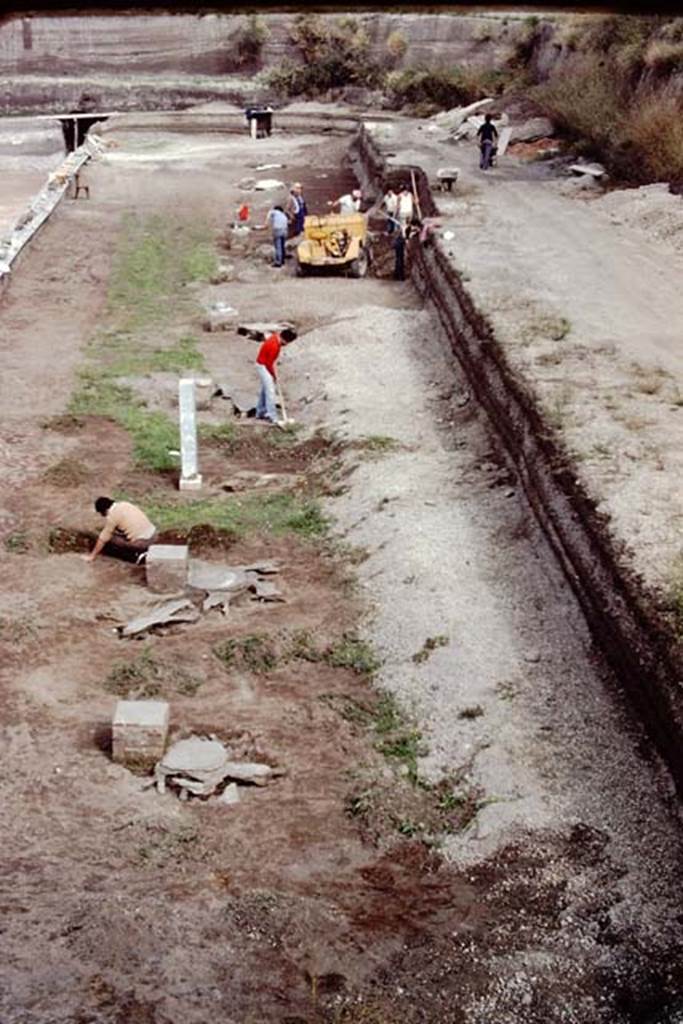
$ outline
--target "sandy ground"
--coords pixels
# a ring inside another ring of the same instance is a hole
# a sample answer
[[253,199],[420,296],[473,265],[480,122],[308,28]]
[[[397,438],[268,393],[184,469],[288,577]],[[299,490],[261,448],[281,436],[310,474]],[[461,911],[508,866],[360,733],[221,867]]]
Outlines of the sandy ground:
[[31,118],[0,118],[0,173],[2,177],[2,189],[0,193],[0,239],[4,236],[23,212],[30,200],[45,183],[49,172],[59,164],[64,155],[62,135],[58,122],[46,122]]
[[[265,554],[282,557],[288,604],[267,609],[241,607],[227,625],[214,619],[148,642],[165,666],[175,729],[214,730],[289,769],[281,784],[246,794],[238,809],[160,797],[108,757],[107,737],[113,699],[101,682],[125,653],[110,624],[148,599],[129,568],[45,549],[49,527],[88,527],[92,491],[172,492],[173,482],[131,470],[129,441],[123,432],[97,420],[70,432],[42,429],[45,417],[65,409],[85,343],[106,320],[106,286],[123,214],[172,211],[180,201],[219,229],[244,196],[235,185],[259,163],[282,162],[284,180],[304,180],[313,206],[351,183],[339,166],[344,142],[311,138],[250,140],[159,139],[119,132],[117,148],[88,169],[91,202],[64,204],[33,245],[3,302],[3,538],[23,528],[33,541],[26,553],[2,550],[2,751],[7,829],[3,844],[0,1018],[9,1024],[201,1024],[215,1016],[228,1024],[404,1021],[413,1024],[635,1024],[651,1017],[673,1021],[683,970],[680,954],[680,834],[667,778],[621,705],[617,686],[592,648],[587,629],[431,321],[409,286],[378,279],[295,278],[291,269],[272,271],[265,256],[228,254],[243,279],[197,290],[197,302],[231,301],[246,320],[274,316],[297,322],[303,335],[283,356],[282,377],[290,411],[308,433],[322,426],[341,443],[334,496],[326,500],[336,539],[361,555],[354,587],[343,562],[316,547],[264,535],[232,548],[235,561]],[[322,642],[357,624],[384,660],[377,682],[417,716],[425,747],[419,760],[423,781],[447,781],[444,798],[470,811],[436,851],[422,840],[429,792],[392,773],[365,730],[335,710],[335,701],[373,699],[366,679],[316,663],[284,664],[270,674],[224,670],[210,651],[220,639],[263,631],[272,639],[305,628]],[[220,494],[220,480],[246,465],[310,472],[317,466],[300,451],[287,459],[247,440],[235,454],[203,449],[200,456],[208,494]],[[254,388],[254,344],[229,334],[204,335],[201,347],[213,377]],[[65,489],[45,482],[43,472],[66,453],[87,467],[86,480]],[[193,695],[173,689],[178,667],[200,683]],[[198,331],[201,308],[183,327]],[[248,193],[261,214],[268,199]]]
[[683,362],[678,325],[683,315],[680,279],[683,264],[678,240],[683,230],[683,201],[660,185],[636,190],[566,194],[570,183],[547,164],[523,164],[509,157],[485,175],[478,170],[476,145],[442,143],[414,121],[383,132],[383,146],[395,154],[395,163],[414,159],[434,177],[438,166],[458,165],[462,170],[454,194],[437,197],[444,229],[454,233],[448,249],[479,309],[491,320],[498,341],[535,391],[579,466],[579,474],[603,511],[611,517],[615,536],[629,547],[635,569],[654,588],[667,592],[681,553],[680,535],[683,469]]

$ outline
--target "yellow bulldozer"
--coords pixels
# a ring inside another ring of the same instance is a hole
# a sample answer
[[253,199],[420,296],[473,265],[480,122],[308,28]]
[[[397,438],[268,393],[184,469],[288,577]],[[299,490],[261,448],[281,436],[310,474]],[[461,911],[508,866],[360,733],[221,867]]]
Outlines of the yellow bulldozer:
[[304,223],[304,239],[298,244],[296,270],[297,276],[303,276],[321,267],[336,267],[343,270],[351,277],[362,278],[367,274],[369,263],[369,255],[367,245],[367,220],[361,212],[352,214],[333,214],[322,216],[306,216]]

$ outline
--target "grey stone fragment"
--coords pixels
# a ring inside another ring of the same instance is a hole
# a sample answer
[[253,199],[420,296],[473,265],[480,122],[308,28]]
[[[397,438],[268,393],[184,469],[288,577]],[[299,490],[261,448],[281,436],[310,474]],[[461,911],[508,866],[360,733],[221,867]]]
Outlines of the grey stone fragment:
[[258,580],[255,585],[255,593],[256,599],[268,602],[284,602],[285,598],[275,584],[268,582]]
[[549,118],[543,117],[530,118],[523,122],[511,125],[510,143],[523,142],[531,142],[539,139],[553,136],[555,128],[552,122]]
[[221,804],[230,805],[234,805],[240,803],[240,798],[237,783],[231,783],[226,786],[223,792],[218,798],[218,800]]
[[603,178],[606,174],[606,169],[600,163],[578,163],[570,165],[569,169],[573,174],[582,175],[589,175],[595,178]]
[[225,592],[210,592],[204,600],[202,606],[202,611],[208,611],[214,608],[219,608],[224,615],[228,613],[231,597],[230,593]]
[[124,637],[133,636],[151,629],[156,626],[187,622],[194,622],[199,619],[200,613],[188,599],[177,599],[158,606],[150,612],[131,620],[124,626],[119,628],[120,635]]
[[220,741],[209,737],[193,736],[175,743],[155,766],[155,776],[158,792],[165,792],[167,780],[180,788],[181,798],[186,797],[188,793],[198,796],[209,796],[227,778],[264,786],[273,776],[282,774],[282,770],[274,770],[268,765],[256,763],[230,761],[228,751]]
[[237,592],[247,589],[253,582],[252,578],[246,571],[239,568],[221,565],[196,559],[191,559],[187,582],[189,587],[196,590],[204,590],[210,592]]
[[273,777],[273,770],[270,765],[254,763],[227,762],[224,767],[225,776],[238,781],[251,783],[261,786],[266,785],[269,780]]
[[233,264],[220,263],[210,280],[211,284],[217,284],[229,282],[234,280],[236,271]]
[[206,317],[203,324],[204,330],[211,332],[233,330],[238,316],[238,311],[228,303],[222,302],[213,304],[208,308]]

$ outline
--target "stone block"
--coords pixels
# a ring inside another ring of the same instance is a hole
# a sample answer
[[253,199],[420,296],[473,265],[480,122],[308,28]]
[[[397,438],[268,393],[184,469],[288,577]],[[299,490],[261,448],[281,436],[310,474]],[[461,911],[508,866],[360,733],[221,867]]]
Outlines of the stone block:
[[187,581],[189,562],[189,549],[187,545],[166,545],[156,544],[149,547],[145,564],[147,584],[151,590],[161,593],[175,592],[185,588]]
[[135,770],[151,770],[158,761],[162,759],[165,751],[169,725],[169,704],[164,701],[140,700],[128,701],[122,700],[116,704],[112,726],[112,752],[113,760]]

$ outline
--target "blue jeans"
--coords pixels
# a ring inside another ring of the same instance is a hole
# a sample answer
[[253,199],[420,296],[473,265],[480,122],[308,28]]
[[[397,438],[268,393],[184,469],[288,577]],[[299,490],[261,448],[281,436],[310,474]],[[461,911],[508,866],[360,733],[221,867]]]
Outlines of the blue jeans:
[[273,422],[277,422],[277,415],[275,391],[275,383],[273,378],[265,366],[257,363],[256,365],[261,383],[261,388],[256,409],[256,416],[260,419],[267,419]]
[[274,265],[279,266],[283,266],[285,261],[285,246],[286,234],[273,234],[274,256]]

